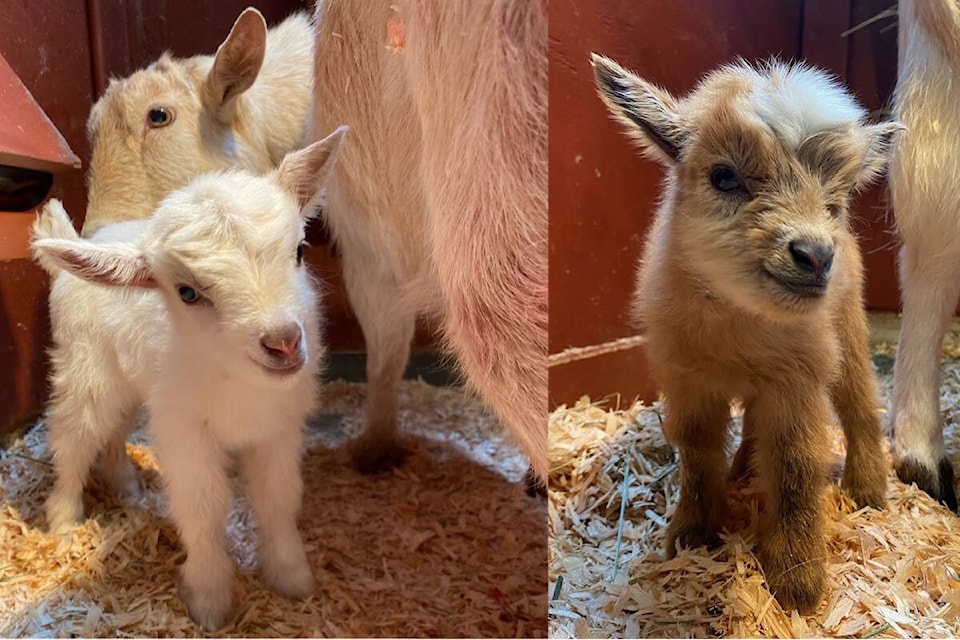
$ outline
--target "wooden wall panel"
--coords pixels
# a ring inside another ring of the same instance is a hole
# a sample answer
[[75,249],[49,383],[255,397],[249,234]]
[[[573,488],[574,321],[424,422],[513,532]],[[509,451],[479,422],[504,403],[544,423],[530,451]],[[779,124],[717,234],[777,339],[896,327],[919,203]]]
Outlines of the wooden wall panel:
[[[84,0],[5,0],[0,16],[0,52],[76,153],[85,161],[88,154],[84,123],[92,98],[86,11]],[[48,343],[47,275],[27,257],[24,247],[8,247],[0,258],[0,434],[18,422],[34,417],[46,394],[47,361],[43,351]],[[70,210],[84,211],[86,198],[82,171],[74,171],[55,176],[52,195],[63,199]],[[20,216],[33,216],[29,213],[0,213],[2,228],[22,228]]]
[[700,0],[684,2],[665,0],[614,0],[586,3],[575,0],[552,0],[550,10],[550,403],[572,402],[588,388],[593,396],[618,393],[626,400],[652,396],[640,349],[634,343],[586,352],[598,354],[571,360],[564,350],[608,344],[635,333],[628,320],[628,306],[638,253],[658,195],[663,172],[654,162],[640,158],[613,122],[595,92],[589,62],[590,51],[602,53],[676,93],[688,92],[703,73],[738,56],[753,59],[777,55],[791,59],[799,54],[803,6],[801,0]]
[[[883,182],[862,193],[857,201],[854,225],[859,235],[866,269],[865,301],[869,310],[895,312],[900,308],[899,288],[896,270],[898,241],[894,232],[893,215],[887,184]],[[848,50],[845,68],[834,67],[875,120],[888,119],[890,106],[897,73],[897,29],[892,27],[896,22],[888,19],[862,29],[848,37]],[[893,3],[886,0],[855,0],[851,5],[850,25],[856,25],[890,7]]]

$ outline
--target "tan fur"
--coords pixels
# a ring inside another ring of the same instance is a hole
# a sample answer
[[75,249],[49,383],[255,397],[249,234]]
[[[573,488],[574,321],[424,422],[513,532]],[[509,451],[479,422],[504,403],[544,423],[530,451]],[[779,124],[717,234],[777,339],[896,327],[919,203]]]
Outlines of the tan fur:
[[[93,149],[88,176],[89,203],[82,235],[88,238],[99,228],[118,221],[148,218],[163,197],[201,173],[235,167],[262,174],[278,165],[286,153],[304,144],[312,102],[313,32],[307,17],[297,13],[268,32],[259,11],[246,9],[215,56],[203,55],[179,60],[166,54],[147,68],[121,80],[112,80],[104,95],[95,103],[88,121],[88,133]],[[157,106],[175,115],[170,123],[163,127],[150,126],[147,114]]]
[[372,471],[398,462],[403,456],[396,443],[396,388],[407,359],[416,315],[430,313],[441,318],[443,334],[467,378],[493,408],[530,456],[532,466],[541,479],[546,476],[546,123],[546,6],[529,0],[480,0],[473,2],[394,0],[329,0],[318,5],[316,69],[317,131],[327,130],[331,122],[350,124],[351,136],[328,190],[325,214],[341,251],[348,294],[365,333],[368,358],[368,429],[356,445],[359,467]]
[[915,21],[928,36],[931,44],[938,48],[941,55],[953,65],[960,63],[960,5],[954,0],[908,0],[900,9],[900,16],[907,16],[906,24],[911,25]]
[[958,510],[954,470],[943,439],[939,386],[943,337],[955,312],[960,289],[960,182],[956,155],[960,144],[960,90],[957,80],[960,63],[960,2],[956,0],[901,0],[899,7],[899,60],[895,104],[896,116],[907,128],[898,137],[890,171],[890,191],[900,241],[899,272],[903,309],[894,376],[891,422],[894,460],[898,476],[907,484],[913,483],[953,510]]
[[[724,524],[726,452],[731,400],[741,399],[744,406],[744,446],[734,460],[733,474],[755,473],[771,499],[758,552],[770,587],[784,606],[810,612],[820,599],[824,583],[821,491],[825,483],[831,403],[841,418],[849,446],[843,486],[858,503],[880,507],[885,503],[886,473],[875,381],[868,358],[866,321],[862,303],[863,266],[857,243],[846,222],[850,192],[882,171],[888,140],[896,125],[863,125],[863,112],[843,90],[817,70],[776,64],[755,68],[742,63],[713,72],[687,98],[677,101],[605,58],[593,58],[601,96],[633,137],[669,167],[663,201],[645,245],[634,304],[635,314],[648,339],[648,359],[667,404],[664,432],[680,452],[682,495],[668,528],[667,555],[673,557],[676,545],[716,544]],[[812,242],[833,249],[833,264],[824,275],[809,274],[789,243]],[[744,190],[722,191],[711,178],[722,166],[733,168]],[[817,281],[817,292],[801,295],[784,282],[809,284]]]

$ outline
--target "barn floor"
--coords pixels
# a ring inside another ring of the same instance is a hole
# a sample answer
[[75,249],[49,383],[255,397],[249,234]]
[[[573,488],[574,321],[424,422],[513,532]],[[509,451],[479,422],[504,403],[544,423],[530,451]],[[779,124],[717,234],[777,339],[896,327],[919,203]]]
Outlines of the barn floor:
[[[856,510],[833,484],[824,499],[828,536],[828,583],[826,595],[814,616],[785,613],[768,590],[753,552],[760,500],[755,486],[730,486],[738,528],[717,551],[684,550],[672,561],[663,561],[662,548],[666,523],[678,496],[678,473],[673,451],[666,444],[659,426],[660,403],[647,407],[638,404],[616,411],[617,399],[593,404],[584,398],[574,407],[557,409],[550,417],[550,637],[929,637],[960,637],[960,519],[913,487],[907,487],[890,474],[888,509],[882,512],[870,509]],[[955,466],[960,464],[960,360],[955,352],[943,365],[943,403],[948,445]],[[892,351],[889,347],[874,354],[886,403],[892,383]],[[843,456],[840,428],[835,429],[833,476],[839,477]],[[622,521],[620,549],[616,537]]]
[[[364,385],[335,382],[326,386],[324,409],[308,430],[308,452],[304,460],[305,496],[301,528],[316,577],[315,595],[303,602],[292,602],[270,592],[256,576],[256,527],[246,501],[237,499],[228,529],[231,551],[240,568],[234,586],[241,595],[234,622],[221,635],[249,637],[278,636],[341,636],[542,637],[546,635],[546,508],[543,500],[527,497],[521,480],[527,464],[495,419],[461,390],[431,387],[419,382],[403,382],[400,401],[401,418],[411,455],[403,467],[379,476],[362,476],[349,467],[345,442],[362,425]],[[54,477],[45,444],[46,430],[36,427],[0,460],[0,637],[199,636],[176,595],[177,564],[183,560],[175,528],[165,515],[157,468],[144,435],[139,431],[127,450],[142,469],[143,497],[126,504],[95,488],[87,494],[88,521],[65,538],[44,533],[42,507]]]

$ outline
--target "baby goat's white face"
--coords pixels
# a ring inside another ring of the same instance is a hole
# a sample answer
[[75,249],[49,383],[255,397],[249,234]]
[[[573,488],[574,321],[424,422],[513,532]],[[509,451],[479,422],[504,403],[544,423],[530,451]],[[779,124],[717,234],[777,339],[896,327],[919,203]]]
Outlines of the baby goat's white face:
[[303,260],[304,223],[296,200],[268,177],[254,179],[244,173],[205,176],[165,200],[153,216],[143,251],[158,286],[166,300],[176,335],[189,342],[187,347],[220,364],[225,371],[270,385],[286,385],[297,379],[316,350],[315,337],[317,302],[312,281]]
[[155,288],[163,295],[174,328],[172,349],[219,363],[226,374],[242,376],[259,384],[286,386],[301,378],[308,363],[317,354],[318,312],[314,284],[303,262],[302,248],[305,223],[313,213],[313,204],[334,165],[346,128],[342,127],[324,139],[286,156],[276,171],[260,177],[239,171],[203,175],[162,201],[139,240],[128,243],[93,243],[62,232],[72,224],[60,205],[48,206],[42,217],[51,229],[32,244],[36,253],[85,280],[111,286]]

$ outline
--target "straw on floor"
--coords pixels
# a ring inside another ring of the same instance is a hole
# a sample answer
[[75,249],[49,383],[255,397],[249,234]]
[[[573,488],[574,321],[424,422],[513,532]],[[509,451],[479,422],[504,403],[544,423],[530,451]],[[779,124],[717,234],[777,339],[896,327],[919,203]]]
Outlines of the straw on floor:
[[[304,464],[305,496],[301,526],[316,579],[315,595],[303,602],[292,602],[270,592],[256,576],[256,525],[246,500],[237,499],[228,528],[231,552],[240,566],[235,585],[241,607],[224,636],[402,636],[543,637],[546,633],[546,510],[543,500],[526,496],[521,480],[527,463],[490,413],[460,390],[429,387],[423,383],[403,382],[400,401],[401,419],[411,454],[404,467],[380,476],[360,476],[348,463],[346,440],[362,426],[363,385],[332,383],[325,390],[324,410],[310,427]],[[87,522],[65,538],[43,532],[43,505],[53,478],[41,425],[0,458],[0,636],[198,636],[176,594],[177,564],[184,559],[175,528],[166,516],[157,466],[143,432],[138,432],[128,450],[142,470],[143,497],[127,504],[95,488],[87,493]]]
[[[676,456],[662,436],[660,405],[617,408],[615,399],[594,403],[585,398],[572,407],[560,407],[550,417],[550,478],[549,507],[551,600],[549,604],[551,636],[556,637],[960,637],[960,518],[915,488],[897,481],[891,469],[887,510],[857,509],[833,483],[823,501],[828,533],[828,580],[826,596],[813,616],[785,613],[770,593],[753,552],[762,496],[755,486],[730,486],[737,531],[725,537],[722,548],[684,550],[668,562],[662,558],[663,534],[679,494]],[[956,466],[960,457],[960,359],[944,362],[942,394],[948,446]],[[891,384],[889,348],[877,354],[886,405]],[[834,432],[834,478],[839,477],[843,459],[843,439],[838,427]]]

